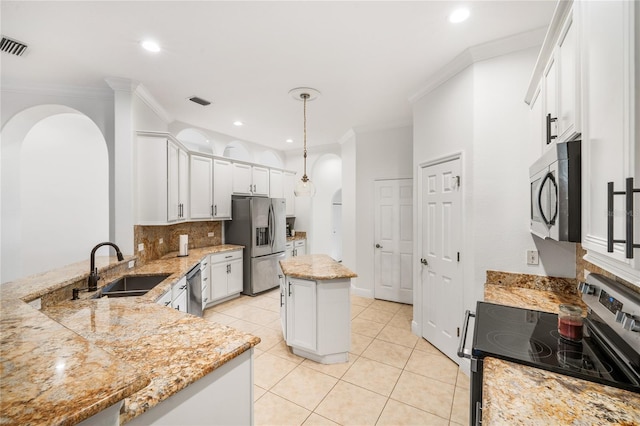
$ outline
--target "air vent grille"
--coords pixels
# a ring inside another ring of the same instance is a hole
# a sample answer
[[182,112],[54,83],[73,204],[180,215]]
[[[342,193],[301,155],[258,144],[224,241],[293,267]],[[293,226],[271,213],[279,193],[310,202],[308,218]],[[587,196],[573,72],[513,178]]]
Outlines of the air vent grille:
[[206,106],[211,104],[211,102],[196,96],[192,96],[194,97],[190,97],[189,100],[195,103],[199,104],[203,106]]
[[4,52],[18,56],[21,56],[26,50],[28,46],[27,45],[12,39],[2,36],[0,43],[0,50]]

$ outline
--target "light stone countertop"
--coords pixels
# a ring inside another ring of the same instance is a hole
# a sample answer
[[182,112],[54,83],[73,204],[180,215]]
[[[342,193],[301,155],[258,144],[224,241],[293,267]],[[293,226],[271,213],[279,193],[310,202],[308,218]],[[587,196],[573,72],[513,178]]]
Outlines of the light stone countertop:
[[[82,293],[82,300],[66,300],[39,311],[25,303],[85,279],[88,275],[88,260],[47,273],[1,285],[0,338],[0,424],[75,424],[124,399],[121,423],[131,419],[259,343],[260,338],[155,304],[156,300],[207,254],[241,249],[242,246],[223,245],[191,250],[188,257],[177,258],[177,253],[169,254],[162,259],[128,270],[124,274],[171,273],[169,277],[145,295],[141,297],[89,299],[90,294]],[[123,263],[111,258],[97,260],[97,264],[105,266]],[[107,284],[100,279],[99,286]]]
[[292,257],[288,259],[279,261],[284,275],[291,277],[319,281],[358,277],[355,273],[340,263],[331,258],[330,256],[321,254],[316,254],[312,255],[305,255]]
[[[492,358],[485,358],[483,380],[483,425],[550,425],[554,424],[591,425],[640,425],[640,394],[519,364]],[[577,294],[567,294],[527,288],[509,287],[496,284],[485,284],[485,301],[555,313],[559,303],[584,304]]]

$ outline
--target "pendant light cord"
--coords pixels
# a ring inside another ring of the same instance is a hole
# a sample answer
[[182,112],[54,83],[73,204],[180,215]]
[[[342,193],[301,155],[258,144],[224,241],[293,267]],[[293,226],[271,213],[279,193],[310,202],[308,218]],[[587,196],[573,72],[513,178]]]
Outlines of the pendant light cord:
[[307,182],[308,178],[306,172],[307,148],[307,124],[306,109],[307,99],[311,96],[305,92],[300,95],[303,99],[303,132],[304,152],[303,156],[304,160],[304,173],[302,179],[303,182]]

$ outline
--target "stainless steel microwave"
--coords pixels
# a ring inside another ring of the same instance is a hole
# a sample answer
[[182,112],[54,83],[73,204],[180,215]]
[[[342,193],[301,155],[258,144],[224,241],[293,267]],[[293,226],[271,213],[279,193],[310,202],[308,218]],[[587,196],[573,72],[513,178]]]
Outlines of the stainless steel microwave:
[[572,141],[557,144],[547,152],[530,167],[530,229],[531,233],[541,238],[559,241],[581,242],[581,149],[580,141]]

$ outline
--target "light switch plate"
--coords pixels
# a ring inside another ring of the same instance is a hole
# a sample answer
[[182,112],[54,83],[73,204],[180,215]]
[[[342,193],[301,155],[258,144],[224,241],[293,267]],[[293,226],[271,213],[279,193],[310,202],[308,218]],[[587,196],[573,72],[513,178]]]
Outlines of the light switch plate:
[[135,260],[132,260],[128,262],[128,267],[129,269],[134,267],[135,265]]
[[141,252],[139,251],[144,251],[144,243],[139,243],[138,246],[138,251]]
[[163,244],[164,242],[163,238],[159,238],[159,244]]
[[539,263],[539,252],[536,250],[528,250],[527,253],[527,264],[530,265],[538,265]]
[[214,232],[209,232],[208,235],[208,237],[214,237]]

